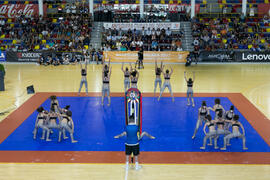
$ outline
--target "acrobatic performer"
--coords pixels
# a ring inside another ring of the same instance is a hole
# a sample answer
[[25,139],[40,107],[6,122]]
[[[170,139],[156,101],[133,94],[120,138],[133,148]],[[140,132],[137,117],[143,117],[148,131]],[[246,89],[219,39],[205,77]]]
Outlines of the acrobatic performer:
[[171,73],[168,68],[166,71],[166,72],[165,74],[162,70],[162,72],[164,76],[165,82],[164,80],[163,86],[161,90],[160,95],[158,98],[158,102],[159,101],[166,87],[168,88],[172,98],[173,103],[174,101],[174,99],[171,87],[170,80],[171,76],[173,72],[173,70],[171,67]]
[[225,109],[223,107],[220,103],[220,99],[218,98],[216,98],[215,100],[215,104],[212,109],[210,106],[209,109],[215,112],[215,119],[216,119],[218,114],[220,113],[218,112],[222,112],[222,117],[225,112]]
[[195,80],[195,72],[193,72],[193,78],[194,79],[190,78],[187,80],[186,74],[186,70],[184,73],[184,77],[187,84],[187,98],[188,104],[187,104],[189,107],[190,103],[190,98],[191,100],[193,108],[195,106],[193,96],[193,84]]
[[107,94],[108,102],[107,106],[108,105],[109,107],[111,102],[110,95],[110,80],[112,68],[111,69],[111,66],[109,71],[104,71],[103,74],[103,78],[102,76],[103,81],[102,90],[102,105],[104,105],[104,100],[105,94]]
[[[229,145],[230,145],[230,139],[233,138],[241,138],[243,142],[243,150],[247,150],[248,148],[247,149],[246,144],[245,131],[243,125],[238,121],[239,119],[239,115],[234,115],[232,122],[231,120],[232,126],[232,133],[229,134],[224,137],[224,147],[220,149],[222,150],[226,150],[226,146]],[[242,130],[242,132],[243,134],[240,133],[239,128],[240,126]]]
[[131,82],[131,88],[137,88],[137,84],[139,76],[139,73],[136,69],[135,67],[134,70],[132,66],[130,63],[130,68],[131,74],[130,72],[131,76],[130,78]]
[[[211,115],[207,115],[206,120],[208,121],[205,124],[203,129],[205,136],[203,140],[203,146],[199,148],[201,149],[205,149],[206,145],[208,139],[210,139],[210,143],[207,145],[212,145],[212,137],[213,139],[216,135],[215,123],[213,119],[212,121]],[[209,129],[209,131],[210,132],[206,133],[206,127],[210,128]]]
[[84,83],[85,85],[86,94],[88,97],[88,90],[87,75],[87,61],[85,61],[85,68],[83,68],[81,63],[80,62],[81,74],[81,80],[79,89],[78,93],[78,97],[80,95],[81,89],[83,86]]
[[130,73],[131,73],[128,68],[127,66],[124,71],[124,68],[123,70],[124,63],[122,63],[121,71],[122,70],[124,74],[124,89],[126,93],[126,90],[130,88]]
[[49,138],[50,134],[51,133],[53,132],[52,129],[56,129],[59,130],[59,124],[57,122],[57,118],[59,122],[61,120],[60,113],[56,112],[54,108],[53,108],[51,109],[50,110],[48,117],[48,122],[47,126],[49,129],[49,131],[47,131],[47,136],[46,141],[53,141]]
[[234,112],[234,108],[233,104],[230,108],[230,110],[225,113],[225,121],[226,119],[225,125],[225,129],[228,130],[231,124],[230,120],[231,122],[235,114]]
[[135,159],[135,169],[137,170],[141,168],[139,164],[138,157],[140,152],[139,147],[139,142],[144,136],[148,137],[152,139],[156,138],[152,136],[146,132],[142,132],[141,125],[142,112],[141,109],[142,105],[141,104],[141,93],[135,88],[130,88],[126,93],[125,101],[126,109],[126,127],[124,132],[119,135],[113,137],[115,138],[119,138],[124,136],[128,136],[127,137],[125,145],[126,163],[126,168],[128,171],[129,167],[129,159],[131,155],[134,155]]
[[56,96],[55,95],[51,95],[53,96],[50,96],[51,102],[50,106],[50,110],[53,110],[55,112],[60,112],[60,108],[59,103]]
[[217,145],[217,141],[220,135],[224,135],[225,136],[231,133],[229,132],[231,131],[226,130],[225,127],[225,119],[223,118],[223,114],[221,110],[218,114],[216,119],[215,120],[217,127],[216,133],[216,137],[214,139],[214,145],[215,147],[213,148],[218,149],[219,147]]
[[203,100],[202,105],[199,109],[198,115],[198,119],[196,125],[193,136],[192,135],[192,139],[194,139],[199,128],[199,127],[203,124],[201,123],[206,121],[206,116],[209,115],[209,110],[207,106],[206,107],[206,102],[204,101]]
[[156,60],[155,62],[155,72],[156,78],[154,84],[154,97],[155,95],[157,86],[159,83],[159,88],[161,92],[162,83],[161,76],[161,74],[163,70],[163,63],[162,61],[160,67],[158,67],[157,62]]
[[74,131],[74,123],[71,117],[72,116],[72,112],[69,110],[68,110],[62,115],[62,119],[59,124],[59,135],[58,142],[62,141],[61,140],[61,137],[63,133],[63,138],[66,139],[67,139],[66,135],[65,134],[65,130],[69,132],[70,134],[72,144],[73,143],[79,142],[75,140],[74,139],[74,135],[73,137]]
[[[40,127],[43,130],[41,139],[45,139],[45,131],[50,132],[49,128],[47,126],[48,114],[49,113],[45,111],[43,107],[40,107],[37,109],[38,115],[35,123],[35,127],[33,133],[33,139],[36,139],[37,132]],[[48,139],[48,136],[47,137]]]

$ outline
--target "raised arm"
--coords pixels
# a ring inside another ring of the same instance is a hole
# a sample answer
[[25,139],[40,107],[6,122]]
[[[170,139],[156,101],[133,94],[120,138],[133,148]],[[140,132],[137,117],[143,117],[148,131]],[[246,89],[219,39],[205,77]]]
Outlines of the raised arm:
[[122,63],[121,70],[124,72],[123,68],[124,64],[125,63]]
[[163,69],[163,61],[161,61],[161,67],[160,67],[162,71]]
[[83,68],[82,67],[82,63],[80,61],[80,65],[81,71]]
[[133,68],[132,69],[132,64],[130,62],[130,72],[132,72]]
[[187,71],[184,71],[184,78],[187,83],[186,72]]
[[126,131],[125,131],[120,134],[113,137],[115,138],[119,138],[125,136],[126,136],[127,132],[126,134]]
[[85,69],[87,72],[87,60],[85,60]]
[[109,75],[109,79],[111,77],[112,67],[110,67]]
[[137,79],[139,79],[139,72],[137,70]]
[[195,80],[195,72],[193,72],[193,83]]
[[155,71],[157,68],[157,60],[155,60]]
[[110,62],[111,60],[109,56],[109,61],[108,65],[110,68]]
[[173,72],[173,68],[171,67],[169,68],[171,69],[170,76],[171,76]]

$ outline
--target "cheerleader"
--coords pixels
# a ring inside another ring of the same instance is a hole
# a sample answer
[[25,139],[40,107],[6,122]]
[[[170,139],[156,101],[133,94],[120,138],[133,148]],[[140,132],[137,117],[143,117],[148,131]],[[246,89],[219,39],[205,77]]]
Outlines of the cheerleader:
[[194,107],[195,106],[193,96],[193,84],[195,80],[195,72],[193,72],[193,78],[194,79],[190,78],[187,80],[186,74],[186,70],[184,73],[184,77],[187,84],[187,98],[188,104],[187,104],[189,107],[190,103],[190,98],[192,102],[192,106]]

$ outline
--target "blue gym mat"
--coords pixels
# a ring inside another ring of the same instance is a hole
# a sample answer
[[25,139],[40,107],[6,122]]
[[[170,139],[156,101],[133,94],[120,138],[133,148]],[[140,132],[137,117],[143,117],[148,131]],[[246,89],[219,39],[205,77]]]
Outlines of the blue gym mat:
[[[37,139],[34,141],[32,132],[34,128],[37,112],[33,112],[0,146],[0,150],[5,150],[46,151],[124,151],[124,147],[125,137],[118,139],[112,138],[124,131],[125,124],[124,97],[111,97],[112,102],[110,107],[106,106],[107,98],[105,100],[105,105],[101,106],[101,97],[58,97],[60,106],[71,105],[72,116],[75,126],[75,132],[74,136],[78,143],[71,143],[70,139],[64,140],[60,143],[57,142],[58,138],[58,131],[55,130],[51,137],[53,141],[49,142],[40,139],[41,135],[41,128],[38,132]],[[205,150],[200,150],[204,136],[201,126],[194,141],[191,139],[196,123],[198,115],[198,109],[204,99],[207,103],[207,106],[213,107],[215,97],[195,97],[195,109],[191,106],[186,106],[187,102],[186,98],[176,97],[174,102],[169,98],[163,97],[158,103],[157,98],[149,97],[143,97],[142,112],[143,116],[142,121],[142,130],[148,132],[157,138],[153,140],[144,137],[140,144],[141,151],[186,152],[191,152],[206,151],[215,152],[221,150],[216,150],[211,146],[207,146]],[[245,128],[247,141],[248,152],[270,152],[270,147],[260,136],[241,114],[235,109],[236,114],[240,114],[240,120]],[[227,147],[227,151],[236,152],[242,152],[242,139],[231,139],[231,146]],[[221,103],[227,111],[232,104],[228,98],[221,98]],[[48,110],[50,101],[46,100],[43,104],[43,107]],[[223,135],[218,140],[219,147],[223,146]],[[215,113],[211,112],[213,118]]]

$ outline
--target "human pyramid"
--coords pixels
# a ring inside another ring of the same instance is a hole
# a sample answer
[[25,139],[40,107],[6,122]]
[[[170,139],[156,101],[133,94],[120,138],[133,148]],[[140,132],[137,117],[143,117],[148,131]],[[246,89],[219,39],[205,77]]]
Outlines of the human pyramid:
[[[220,99],[216,98],[218,99],[215,99],[215,104],[213,108],[209,107],[206,106],[206,102],[204,101],[203,100],[202,105],[199,109],[198,118],[192,139],[194,139],[199,128],[202,124],[204,122],[203,130],[205,135],[204,139],[203,140],[203,146],[199,148],[201,149],[205,149],[206,147],[206,143],[209,138],[209,142],[210,141],[208,145],[212,145],[212,138],[214,138],[214,147],[215,149],[219,149],[217,142],[218,138],[222,135],[224,136],[223,141],[223,146],[220,150],[226,150],[227,146],[230,146],[230,140],[233,138],[241,138],[243,143],[243,150],[247,150],[248,148],[246,146],[245,130],[243,126],[239,121],[239,115],[235,114],[234,111],[234,106],[231,106],[229,111],[226,111],[220,103]],[[215,117],[213,120],[210,114],[209,110],[211,110],[215,112]],[[206,127],[208,127],[209,131],[207,133],[206,131]],[[240,128],[242,129],[242,133],[241,135]],[[231,127],[231,132],[230,130]]]
[[[39,107],[37,110],[38,113],[37,118],[35,123],[35,127],[33,133],[33,139],[36,139],[37,133],[39,128],[43,129],[42,130],[42,135],[41,139],[48,141],[52,141],[50,138],[50,134],[53,133],[52,129],[56,129],[59,131],[58,142],[62,141],[61,140],[62,135],[63,135],[63,139],[68,139],[65,132],[68,131],[70,134],[71,141],[72,143],[76,143],[78,141],[74,140],[73,134],[74,132],[74,123],[71,117],[72,113],[69,109],[70,106],[66,106],[65,108],[60,108],[58,101],[56,97],[57,96],[52,96],[50,97],[51,101],[50,111],[46,111],[43,107]],[[58,118],[58,123],[57,121]],[[46,139],[45,137],[46,134]]]

